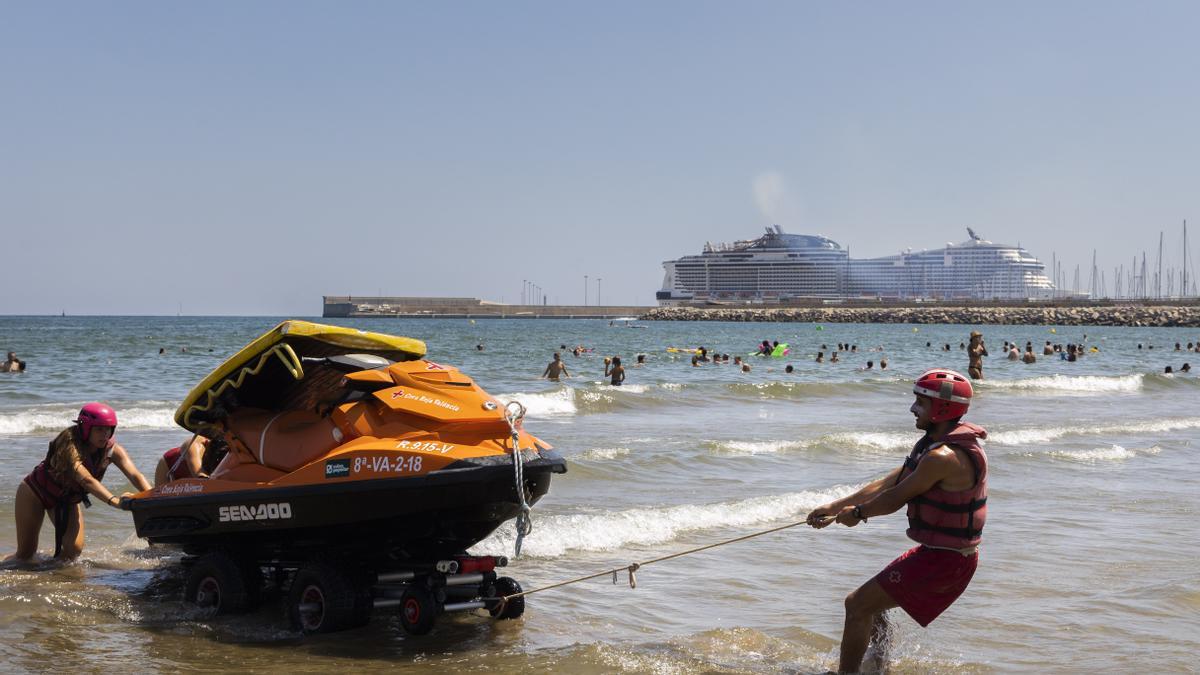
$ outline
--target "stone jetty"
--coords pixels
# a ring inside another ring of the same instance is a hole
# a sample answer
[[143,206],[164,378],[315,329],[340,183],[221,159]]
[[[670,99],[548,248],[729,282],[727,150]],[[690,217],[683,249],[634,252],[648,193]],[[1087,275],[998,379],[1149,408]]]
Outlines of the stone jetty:
[[641,320],[688,321],[852,323],[1004,325],[1119,326],[1174,327],[1200,327],[1200,305],[1162,306],[1136,305],[1106,305],[1102,306],[960,306],[840,307],[660,307],[643,314]]

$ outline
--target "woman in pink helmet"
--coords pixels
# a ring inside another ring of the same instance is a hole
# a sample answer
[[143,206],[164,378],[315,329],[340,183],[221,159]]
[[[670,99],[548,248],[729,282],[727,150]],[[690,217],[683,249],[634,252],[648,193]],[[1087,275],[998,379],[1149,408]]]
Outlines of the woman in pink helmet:
[[134,465],[125,449],[113,440],[118,417],[112,408],[102,403],[87,403],[81,410],[74,424],[61,432],[50,442],[46,456],[18,487],[15,503],[15,515],[18,545],[17,552],[10,558],[20,561],[30,561],[36,553],[40,531],[46,513],[50,514],[55,527],[55,557],[69,560],[78,557],[82,551],[84,539],[83,506],[90,506],[89,493],[114,508],[120,508],[120,499],[103,486],[101,481],[109,465],[114,463],[139,490],[148,490],[151,486]]

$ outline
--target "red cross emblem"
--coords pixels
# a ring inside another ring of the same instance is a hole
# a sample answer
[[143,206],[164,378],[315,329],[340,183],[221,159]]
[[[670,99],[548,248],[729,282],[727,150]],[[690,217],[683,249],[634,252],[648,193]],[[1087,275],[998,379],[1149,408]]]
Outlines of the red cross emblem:
[[443,370],[446,368],[439,364],[429,361],[431,362],[427,362],[426,369],[429,370]]
[[394,400],[402,397],[404,394],[403,390],[397,390],[393,392],[392,391],[391,398]]

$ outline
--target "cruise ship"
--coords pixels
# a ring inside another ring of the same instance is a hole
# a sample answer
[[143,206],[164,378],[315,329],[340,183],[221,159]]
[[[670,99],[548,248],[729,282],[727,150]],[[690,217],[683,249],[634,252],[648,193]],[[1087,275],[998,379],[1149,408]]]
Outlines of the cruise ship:
[[1055,288],[1045,273],[1045,265],[1021,247],[998,244],[983,239],[968,227],[969,240],[937,249],[908,250],[896,255],[869,259],[850,259],[848,251],[826,236],[787,234],[776,224],[758,238],[725,244],[705,243],[702,253],[664,262],[665,276],[663,286],[656,296],[660,306],[709,301],[783,302],[807,299],[885,298],[892,299],[990,299],[1049,298]]

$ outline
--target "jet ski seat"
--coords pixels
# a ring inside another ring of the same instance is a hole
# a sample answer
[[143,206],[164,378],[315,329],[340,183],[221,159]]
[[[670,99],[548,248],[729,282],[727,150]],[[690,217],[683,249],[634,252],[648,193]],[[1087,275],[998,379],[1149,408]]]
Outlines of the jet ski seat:
[[242,408],[230,414],[227,421],[229,428],[261,465],[284,472],[291,472],[317,459],[343,443],[343,435],[331,419],[306,410],[287,410],[279,412],[254,408]]

